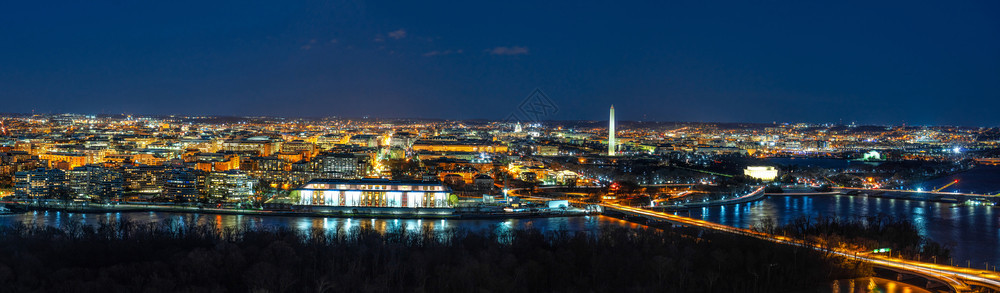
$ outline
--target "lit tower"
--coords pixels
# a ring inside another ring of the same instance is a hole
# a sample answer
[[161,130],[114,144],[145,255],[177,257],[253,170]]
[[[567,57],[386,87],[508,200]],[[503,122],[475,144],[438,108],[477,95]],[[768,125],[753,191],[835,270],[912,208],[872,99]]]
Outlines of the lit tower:
[[610,109],[609,125],[608,148],[608,156],[614,156],[616,151],[615,125],[615,116],[613,104]]

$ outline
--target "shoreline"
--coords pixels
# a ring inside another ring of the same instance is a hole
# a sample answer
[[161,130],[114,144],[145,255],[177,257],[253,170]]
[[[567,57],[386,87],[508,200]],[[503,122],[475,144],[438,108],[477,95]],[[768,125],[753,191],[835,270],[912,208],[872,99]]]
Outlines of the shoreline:
[[975,164],[971,168],[960,170],[950,172],[946,172],[938,175],[936,175],[921,179],[918,181],[912,181],[905,184],[904,186],[914,185],[923,183],[929,181],[938,179],[967,172],[971,171],[983,165]]
[[558,211],[508,212],[463,212],[452,209],[446,209],[428,213],[419,209],[406,212],[373,208],[362,208],[360,212],[356,207],[352,212],[336,211],[313,212],[309,211],[240,209],[231,209],[167,206],[157,205],[117,205],[113,207],[99,206],[60,206],[44,205],[6,204],[10,212],[0,213],[0,215],[9,215],[35,211],[50,211],[87,214],[158,212],[204,214],[290,217],[341,218],[403,219],[503,219],[582,216],[589,215],[589,212],[572,210]]

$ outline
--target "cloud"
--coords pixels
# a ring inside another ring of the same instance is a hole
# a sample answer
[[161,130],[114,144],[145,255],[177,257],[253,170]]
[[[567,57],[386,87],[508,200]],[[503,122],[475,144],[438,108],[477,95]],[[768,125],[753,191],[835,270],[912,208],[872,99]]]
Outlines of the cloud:
[[431,51],[424,54],[422,55],[426,57],[438,56],[442,56],[454,54],[462,54],[463,50],[460,49],[456,50],[452,50],[447,50],[441,51],[437,50]]
[[398,29],[400,30],[393,31],[388,33],[388,37],[389,37],[396,40],[401,39],[407,36],[407,32],[403,29]]
[[308,43],[308,44],[301,46],[300,49],[305,50],[310,50],[313,46],[313,45],[317,43],[317,40],[315,39],[311,39]]
[[529,53],[529,49],[525,47],[515,46],[509,47],[501,46],[486,50],[488,52],[493,55],[524,55]]

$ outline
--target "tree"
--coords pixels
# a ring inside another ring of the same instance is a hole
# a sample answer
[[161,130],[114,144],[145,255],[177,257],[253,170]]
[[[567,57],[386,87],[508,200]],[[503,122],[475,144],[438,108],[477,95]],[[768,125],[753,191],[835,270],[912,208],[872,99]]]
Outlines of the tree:
[[636,182],[628,180],[618,181],[612,183],[612,189],[616,191],[616,193],[621,194],[632,194],[638,191],[640,187]]
[[628,200],[628,204],[631,206],[643,206],[650,205],[652,199],[649,196],[645,195],[640,195],[642,196],[635,197]]

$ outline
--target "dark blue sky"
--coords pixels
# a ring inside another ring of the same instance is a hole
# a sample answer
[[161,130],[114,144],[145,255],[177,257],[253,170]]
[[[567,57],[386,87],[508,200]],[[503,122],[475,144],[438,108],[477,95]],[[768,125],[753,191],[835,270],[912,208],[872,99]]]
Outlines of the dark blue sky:
[[608,105],[615,104],[619,119],[676,121],[817,122],[1000,125],[1000,4],[996,1],[829,1],[837,3],[804,3],[814,1],[668,1],[633,2],[585,1],[414,1],[356,2],[333,1],[90,1],[5,1],[0,6],[0,112],[44,112],[312,116],[466,118],[501,119],[516,111],[519,103],[536,88],[545,92],[560,109],[545,119],[606,119]]

